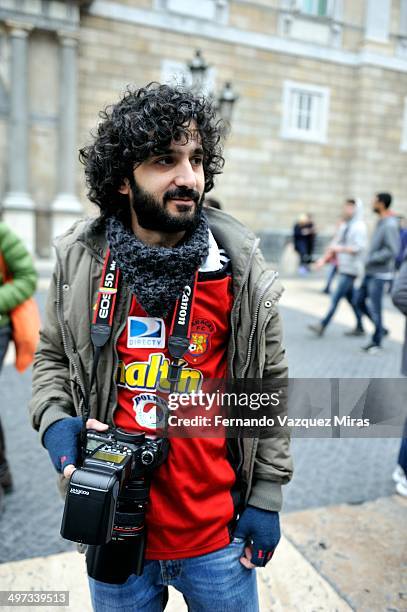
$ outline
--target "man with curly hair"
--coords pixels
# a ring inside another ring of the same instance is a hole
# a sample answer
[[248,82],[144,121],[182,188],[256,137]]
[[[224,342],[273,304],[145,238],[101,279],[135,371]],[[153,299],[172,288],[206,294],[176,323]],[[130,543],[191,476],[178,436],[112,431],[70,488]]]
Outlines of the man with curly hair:
[[[91,200],[101,209],[99,219],[80,221],[56,242],[57,263],[49,295],[46,320],[35,362],[31,419],[66,487],[78,461],[78,439],[84,402],[91,409],[87,427],[104,432],[108,426],[154,435],[154,417],[160,407],[158,392],[166,389],[167,378],[175,380],[176,390],[198,390],[205,379],[261,379],[265,384],[288,375],[281,339],[281,326],[276,304],[282,292],[277,275],[267,269],[253,234],[236,220],[220,211],[203,208],[205,194],[213,188],[215,176],[222,172],[222,127],[210,102],[185,89],[152,83],[137,90],[128,89],[121,101],[104,111],[92,143],[81,150]],[[146,519],[148,530],[144,570],[141,577],[122,568],[130,560],[106,558],[105,579],[93,577],[94,547],[88,547],[88,573],[93,606],[96,611],[129,610],[155,612],[163,609],[169,583],[182,592],[190,611],[214,610],[252,612],[259,609],[254,568],[267,565],[280,538],[281,485],[289,481],[292,473],[288,436],[250,437],[227,442],[224,437],[171,437],[167,459],[153,473]],[[111,334],[100,354],[92,387],[91,374],[94,357],[90,331],[94,314],[102,316],[101,296],[116,295],[114,308],[108,305],[105,315],[111,317]],[[118,290],[108,293],[100,282],[111,259],[119,271]],[[181,352],[174,353],[174,321],[179,327],[187,316],[190,328]],[[189,306],[182,310],[185,299]]]

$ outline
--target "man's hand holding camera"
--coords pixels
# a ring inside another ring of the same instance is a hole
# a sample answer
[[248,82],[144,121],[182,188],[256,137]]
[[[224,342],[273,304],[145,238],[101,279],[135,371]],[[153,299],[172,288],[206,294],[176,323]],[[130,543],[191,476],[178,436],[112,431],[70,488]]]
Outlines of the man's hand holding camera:
[[[65,478],[69,479],[76,468],[78,454],[79,438],[82,426],[82,417],[67,417],[52,424],[46,431],[44,437],[44,445],[48,451],[55,469],[59,472],[63,474]],[[86,428],[95,430],[102,433],[108,429],[108,425],[92,418],[87,420],[86,424]]]

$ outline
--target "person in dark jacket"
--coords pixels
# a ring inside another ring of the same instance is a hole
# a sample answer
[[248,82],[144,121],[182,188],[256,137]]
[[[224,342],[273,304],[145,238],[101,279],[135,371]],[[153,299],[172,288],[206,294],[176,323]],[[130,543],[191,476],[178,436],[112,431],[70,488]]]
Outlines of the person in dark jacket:
[[299,274],[304,274],[308,273],[309,265],[312,261],[316,234],[314,224],[312,220],[308,214],[301,214],[298,220],[294,227],[293,234],[294,247],[300,258]]
[[[407,376],[407,254],[406,252],[399,274],[394,283],[392,298],[395,306],[405,315],[406,319],[405,336],[402,355],[402,360],[401,371],[404,376]],[[407,419],[404,428],[403,436],[398,459],[398,464],[393,473],[393,478],[396,483],[396,491],[402,496],[407,497]]]
[[368,316],[376,326],[371,341],[362,349],[368,353],[375,354],[380,350],[383,337],[386,333],[382,323],[382,302],[384,287],[388,282],[393,280],[395,267],[395,262],[400,243],[398,223],[396,219],[389,211],[393,197],[388,193],[378,193],[373,203],[373,211],[380,216],[372,236],[365,266],[365,275],[361,285],[355,296],[355,306],[359,319],[364,315]]
[[[12,333],[10,321],[10,312],[17,306],[29,298],[35,292],[37,277],[31,257],[21,240],[4,223],[0,222],[0,343],[0,372]],[[3,429],[0,420],[0,489],[9,492],[12,488],[12,480],[5,452],[5,441]]]

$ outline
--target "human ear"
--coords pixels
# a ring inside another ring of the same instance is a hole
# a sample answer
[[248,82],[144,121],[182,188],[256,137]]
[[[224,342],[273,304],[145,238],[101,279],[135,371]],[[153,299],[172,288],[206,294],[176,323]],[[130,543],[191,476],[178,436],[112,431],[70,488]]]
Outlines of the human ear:
[[130,186],[128,178],[124,178],[123,182],[119,189],[118,190],[121,194],[128,195],[130,191]]

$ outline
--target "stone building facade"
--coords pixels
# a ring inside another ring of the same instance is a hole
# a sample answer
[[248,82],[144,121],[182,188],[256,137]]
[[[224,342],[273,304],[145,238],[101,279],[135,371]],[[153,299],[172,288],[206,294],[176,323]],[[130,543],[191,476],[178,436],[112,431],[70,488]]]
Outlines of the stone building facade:
[[153,80],[164,81],[179,76],[199,48],[210,66],[208,86],[218,91],[225,81],[231,81],[239,96],[234,109],[231,131],[225,148],[226,165],[213,193],[226,209],[257,231],[287,234],[299,213],[312,212],[321,230],[329,232],[335,224],[343,198],[354,195],[369,203],[375,191],[392,191],[397,212],[407,215],[407,0],[196,0],[65,0],[0,0],[0,199],[3,217],[15,226],[39,255],[48,256],[51,237],[81,214],[93,211],[87,201],[82,168],[77,160],[77,149],[87,142],[101,108],[117,100],[128,83],[139,86]]

